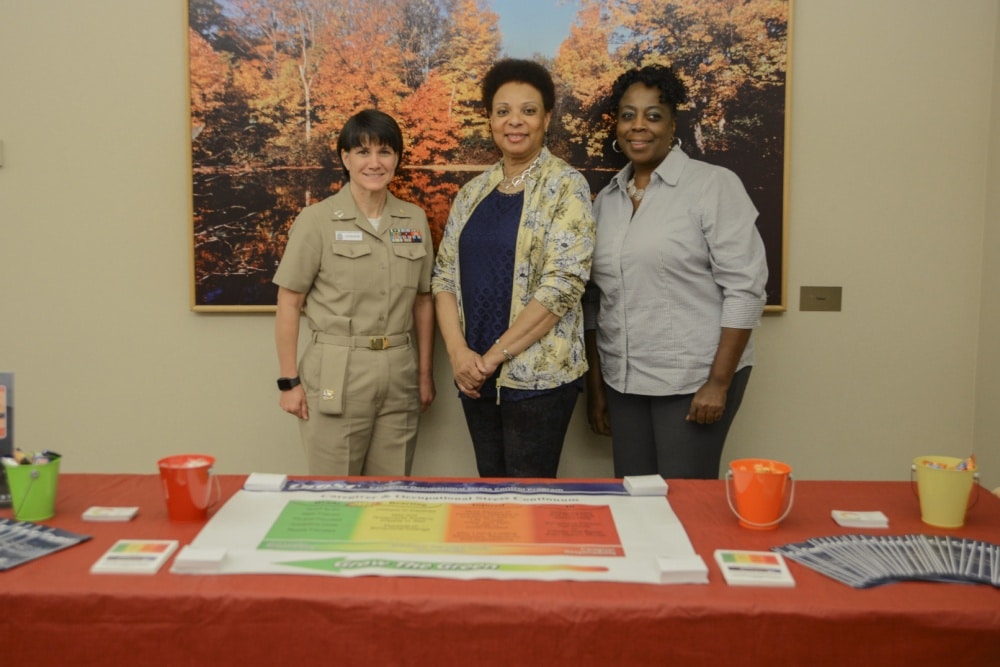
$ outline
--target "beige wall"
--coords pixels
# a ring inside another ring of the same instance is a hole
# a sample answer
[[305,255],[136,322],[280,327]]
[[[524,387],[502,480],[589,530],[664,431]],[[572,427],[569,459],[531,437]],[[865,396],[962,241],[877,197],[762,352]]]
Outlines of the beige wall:
[[[768,317],[756,335],[760,359],[723,459],[766,455],[790,462],[799,478],[908,479],[910,459],[921,454],[966,455],[976,449],[987,485],[1000,484],[1000,373],[998,291],[1000,284],[1000,123],[1000,60],[997,0],[944,3],[934,0],[796,0],[793,45],[788,312]],[[185,4],[176,0],[115,0],[24,2],[0,0],[0,139],[5,145],[0,187],[0,369],[16,371],[16,440],[25,448],[62,450],[65,470],[151,472],[162,455],[195,450],[216,455],[220,472],[306,472],[295,423],[277,409],[271,316],[256,314],[200,314],[189,311],[189,202]],[[422,475],[473,475],[471,447],[439,345],[438,400],[425,418],[414,473]],[[607,442],[588,433],[578,409],[560,472],[566,476],[611,475]],[[845,303],[841,313],[798,312],[800,285],[843,285]]]
[[993,88],[990,108],[992,120],[987,146],[989,163],[986,178],[987,188],[983,250],[983,273],[980,308],[981,319],[977,360],[975,435],[975,448],[978,463],[983,470],[982,482],[991,488],[1000,488],[1000,13],[997,13],[996,20],[993,67]]

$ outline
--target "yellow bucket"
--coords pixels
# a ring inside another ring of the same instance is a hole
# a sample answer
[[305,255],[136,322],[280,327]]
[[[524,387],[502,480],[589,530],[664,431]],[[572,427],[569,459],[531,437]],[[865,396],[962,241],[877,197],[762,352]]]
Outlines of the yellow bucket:
[[921,456],[915,458],[911,469],[915,474],[917,491],[922,521],[932,526],[944,528],[957,528],[963,526],[974,481],[979,476],[974,468],[956,469],[963,459],[945,456]]

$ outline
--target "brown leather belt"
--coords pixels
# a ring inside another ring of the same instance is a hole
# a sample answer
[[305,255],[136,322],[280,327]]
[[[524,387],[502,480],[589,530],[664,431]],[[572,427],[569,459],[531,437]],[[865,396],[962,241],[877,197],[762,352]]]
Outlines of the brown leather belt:
[[313,332],[313,340],[320,343],[372,350],[384,350],[407,345],[411,342],[409,333],[381,336],[341,336],[329,334],[322,332]]

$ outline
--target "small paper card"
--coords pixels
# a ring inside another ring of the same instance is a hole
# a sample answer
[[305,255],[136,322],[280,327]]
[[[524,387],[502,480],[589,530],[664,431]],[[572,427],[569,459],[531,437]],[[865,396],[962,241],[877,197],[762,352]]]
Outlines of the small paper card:
[[198,548],[187,544],[178,554],[171,567],[171,573],[207,573],[219,571],[226,556],[226,549],[222,547],[206,547]]
[[696,583],[709,583],[708,576],[708,569],[700,555],[693,554],[688,556],[670,557],[657,557],[657,563],[660,570],[660,583],[669,584]]
[[85,511],[82,515],[83,520],[89,521],[106,522],[117,522],[128,521],[135,517],[139,509],[137,506],[120,507],[104,506],[92,506]]
[[628,476],[624,477],[624,486],[631,496],[665,496],[668,491],[668,485],[666,481],[658,475],[645,475],[641,476]]
[[765,586],[794,587],[795,582],[783,557],[779,554],[773,552],[717,549],[714,553],[715,559],[727,583],[732,586]]
[[169,558],[178,547],[178,540],[144,540],[126,539],[117,541],[90,569],[90,573],[121,574],[155,574]]
[[282,491],[287,480],[287,476],[282,474],[260,473],[251,473],[247,478],[242,489],[249,491]]
[[832,510],[831,514],[835,522],[844,527],[859,528],[888,528],[888,517],[880,511],[856,511]]

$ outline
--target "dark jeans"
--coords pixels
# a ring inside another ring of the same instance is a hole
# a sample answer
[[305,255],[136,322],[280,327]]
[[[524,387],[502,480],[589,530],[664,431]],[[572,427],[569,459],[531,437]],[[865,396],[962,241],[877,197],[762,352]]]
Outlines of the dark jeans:
[[741,403],[752,367],[745,367],[735,374],[729,390],[722,418],[716,423],[704,425],[685,421],[694,394],[670,396],[648,396],[620,393],[605,385],[608,414],[612,431],[613,462],[616,477],[656,474],[666,478],[718,479],[722,452],[728,432]]
[[544,395],[513,401],[502,401],[498,406],[495,398],[473,399],[461,399],[474,447],[479,475],[483,477],[529,477],[556,478],[564,440],[580,389],[576,384],[568,384]]

